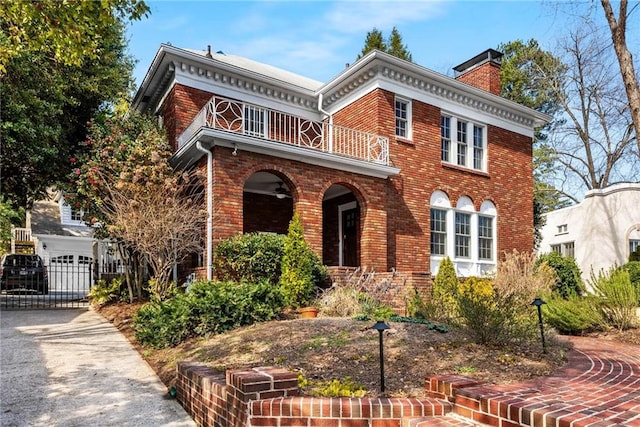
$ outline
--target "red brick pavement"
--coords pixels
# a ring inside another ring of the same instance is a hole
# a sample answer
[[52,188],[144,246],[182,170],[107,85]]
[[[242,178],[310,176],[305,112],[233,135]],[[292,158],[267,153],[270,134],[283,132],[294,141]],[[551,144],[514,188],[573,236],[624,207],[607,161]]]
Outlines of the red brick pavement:
[[[572,337],[568,338],[575,346],[568,354],[568,363],[564,368],[550,376],[516,384],[492,386],[481,385],[453,386],[453,393],[449,398],[454,404],[454,412],[477,424],[487,424],[502,427],[527,426],[536,427],[561,427],[640,426],[640,346],[619,343],[593,338]],[[443,377],[442,383],[449,383],[452,379]],[[419,426],[436,425],[427,421]],[[461,420],[459,426],[470,425]]]

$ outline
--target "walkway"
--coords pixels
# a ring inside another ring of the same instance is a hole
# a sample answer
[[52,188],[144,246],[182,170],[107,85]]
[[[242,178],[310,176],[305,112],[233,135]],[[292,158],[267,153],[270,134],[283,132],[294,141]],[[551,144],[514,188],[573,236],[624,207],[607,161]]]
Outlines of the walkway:
[[[472,425],[468,421],[496,426],[569,427],[640,426],[640,346],[619,343],[598,339],[575,337],[569,339],[575,346],[569,353],[567,366],[553,375],[517,384],[494,386],[483,386],[464,378],[442,376],[432,381],[433,396],[447,397],[454,404],[453,413],[467,418],[447,425]],[[435,426],[438,420],[425,421],[414,426]]]
[[147,364],[118,330],[93,311],[73,309],[69,310],[0,310],[0,426],[169,426],[180,427],[196,425],[175,400],[167,399],[167,390]]

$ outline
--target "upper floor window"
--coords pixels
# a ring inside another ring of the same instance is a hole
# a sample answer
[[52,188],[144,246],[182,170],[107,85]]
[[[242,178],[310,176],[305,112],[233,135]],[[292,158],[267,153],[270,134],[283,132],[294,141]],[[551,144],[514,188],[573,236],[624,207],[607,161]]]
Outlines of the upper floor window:
[[402,138],[411,139],[411,102],[405,99],[395,97],[395,135]]
[[265,109],[255,106],[249,105],[245,105],[244,110],[244,130],[245,134],[254,136],[263,137],[267,137],[266,132],[267,127],[266,124],[266,119],[267,115]]
[[446,162],[450,162],[451,142],[451,129],[450,124],[451,120],[450,117],[445,116],[441,116],[441,160]]
[[[486,127],[469,121],[460,119],[453,116],[441,115],[441,161],[472,169],[486,171],[487,169],[487,161],[486,157],[487,149]],[[452,127],[456,131],[454,143],[451,142],[451,131]]]
[[567,224],[563,224],[558,226],[557,227],[557,234],[564,234],[568,232],[568,226]]
[[80,210],[74,209],[72,206],[70,214],[71,221],[81,221],[82,219],[82,213]]

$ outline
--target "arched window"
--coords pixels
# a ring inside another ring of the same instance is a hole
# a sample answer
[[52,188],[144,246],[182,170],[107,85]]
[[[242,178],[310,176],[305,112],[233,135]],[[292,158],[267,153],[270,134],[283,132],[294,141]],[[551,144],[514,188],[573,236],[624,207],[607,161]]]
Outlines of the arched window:
[[462,197],[457,201],[455,216],[455,258],[461,258],[470,259],[472,256],[471,252],[472,232],[472,214],[474,211],[473,203],[469,197]]

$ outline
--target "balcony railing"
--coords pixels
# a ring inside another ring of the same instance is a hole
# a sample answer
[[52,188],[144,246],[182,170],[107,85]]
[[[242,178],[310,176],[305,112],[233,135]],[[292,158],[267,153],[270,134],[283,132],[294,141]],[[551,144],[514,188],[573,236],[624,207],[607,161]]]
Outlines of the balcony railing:
[[178,147],[181,148],[200,128],[204,127],[280,143],[287,144],[389,166],[389,149],[388,138],[378,135],[320,121],[314,121],[252,104],[214,96],[208,102],[185,131],[178,137]]

